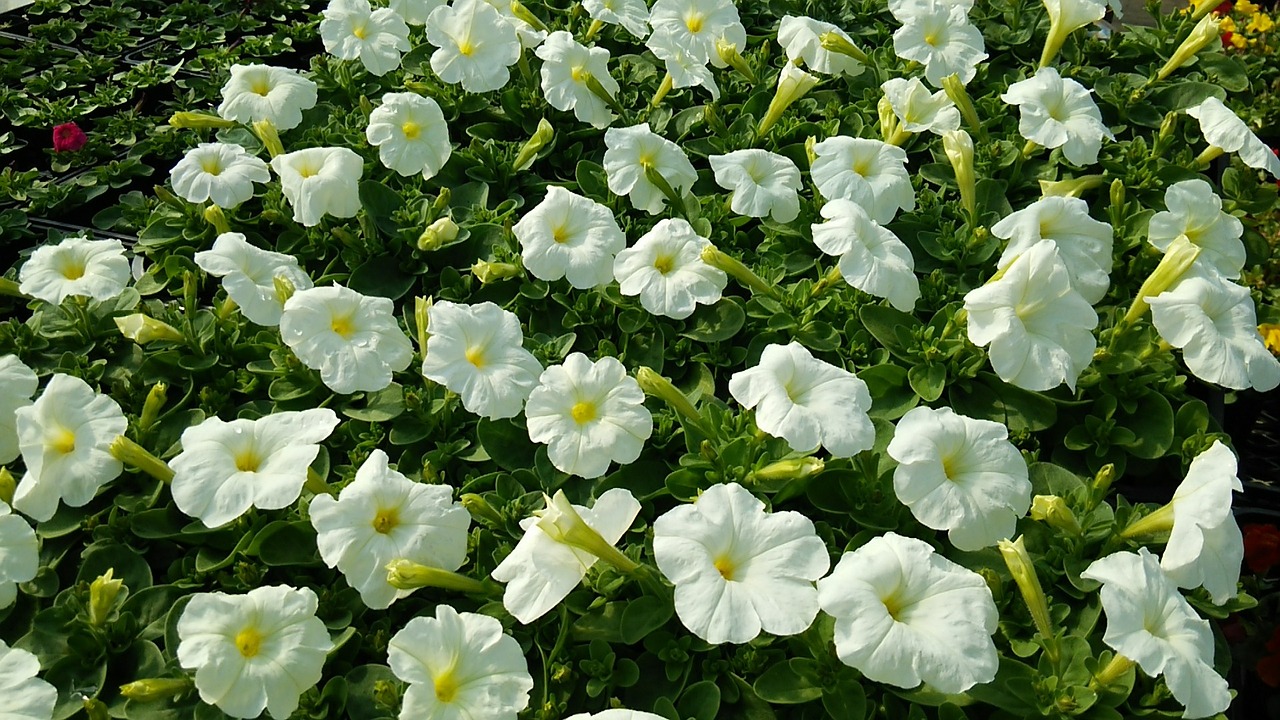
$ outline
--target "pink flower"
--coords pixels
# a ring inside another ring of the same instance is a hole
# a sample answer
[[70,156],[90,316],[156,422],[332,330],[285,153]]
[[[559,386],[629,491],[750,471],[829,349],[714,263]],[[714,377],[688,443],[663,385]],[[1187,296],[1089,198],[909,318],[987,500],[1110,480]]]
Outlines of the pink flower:
[[79,151],[86,144],[88,139],[85,133],[73,122],[56,125],[53,129],[53,146],[56,153]]

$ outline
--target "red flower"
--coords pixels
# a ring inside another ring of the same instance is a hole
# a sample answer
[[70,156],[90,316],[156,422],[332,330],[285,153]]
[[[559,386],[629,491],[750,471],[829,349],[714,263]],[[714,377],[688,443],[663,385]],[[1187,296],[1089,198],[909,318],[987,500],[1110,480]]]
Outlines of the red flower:
[[1223,16],[1230,14],[1233,8],[1233,2],[1228,1],[1222,3],[1213,10],[1214,13]]
[[1229,50],[1233,48],[1232,38],[1234,33],[1228,31],[1222,33],[1220,40],[1224,50]]
[[79,151],[86,144],[88,139],[85,133],[73,122],[56,125],[53,129],[53,146],[56,153]]
[[1280,687],[1280,626],[1278,626],[1267,644],[1266,648],[1271,654],[1259,660],[1255,669],[1261,679],[1268,685],[1274,687]]
[[[1245,553],[1245,562],[1249,569],[1256,574],[1262,575],[1266,573],[1275,565],[1280,563],[1280,529],[1271,524],[1246,524],[1243,529],[1243,534]],[[1276,642],[1280,651],[1280,638]]]

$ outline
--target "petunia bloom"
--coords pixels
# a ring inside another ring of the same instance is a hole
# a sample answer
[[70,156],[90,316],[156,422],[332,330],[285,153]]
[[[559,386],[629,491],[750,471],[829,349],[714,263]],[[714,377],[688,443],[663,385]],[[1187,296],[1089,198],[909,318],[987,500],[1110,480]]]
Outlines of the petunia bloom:
[[519,59],[522,47],[515,28],[495,8],[482,0],[455,0],[454,5],[443,5],[433,11],[427,22],[427,41],[437,48],[430,60],[431,68],[442,81],[451,84],[460,84],[466,92],[481,93],[501,89],[510,79],[509,67]]
[[644,0],[584,0],[583,7],[591,18],[602,23],[620,25],[637,38],[643,40],[649,35],[649,9]]
[[1102,121],[1101,113],[1091,96],[1091,91],[1071,78],[1063,78],[1052,66],[1039,69],[1033,77],[1011,84],[1001,98],[1006,103],[1018,106],[1020,113],[1019,132],[1024,138],[1050,149],[1061,147],[1068,161],[1078,166],[1086,166],[1096,163],[1103,138],[1114,141],[1114,135]]
[[[4,501],[0,499],[0,610],[7,608],[15,602],[18,584],[28,582],[35,578],[40,566],[39,547],[34,529],[21,517],[12,513],[9,507]],[[0,714],[5,710],[0,704]]]
[[292,69],[259,64],[237,65],[230,67],[230,77],[222,89],[222,101],[216,111],[221,117],[248,125],[261,120],[269,121],[279,130],[289,130],[301,124],[303,111],[314,107],[317,101],[317,85],[311,80]]
[[25,650],[11,647],[0,639],[0,717],[16,720],[47,720],[53,716],[59,692],[53,685],[37,677],[40,670],[40,662],[35,655]]
[[1151,216],[1148,226],[1148,241],[1159,250],[1166,251],[1180,235],[1201,249],[1197,264],[1208,264],[1228,279],[1239,278],[1246,259],[1246,250],[1242,241],[1243,225],[1239,219],[1222,211],[1222,202],[1209,183],[1199,179],[1179,181],[1165,190],[1166,209]]
[[90,240],[83,236],[67,237],[55,245],[42,245],[34,251],[19,271],[19,291],[58,306],[68,296],[80,296],[102,301],[117,297],[128,284],[131,277],[123,246],[119,240]]
[[891,231],[875,222],[861,206],[849,200],[837,199],[824,204],[820,212],[826,222],[811,225],[814,243],[823,253],[840,257],[838,266],[840,273],[851,286],[875,296],[887,298],[894,307],[903,311],[910,311],[920,296],[919,284],[914,272],[914,260],[908,247]]
[[303,364],[318,371],[324,384],[336,393],[375,392],[384,389],[391,383],[393,373],[406,369],[413,356],[412,345],[396,321],[393,302],[385,297],[368,296],[338,285],[308,289],[294,293],[285,304],[280,321],[280,336]]
[[0,356],[0,465],[10,463],[20,455],[20,451],[16,426],[16,410],[32,405],[31,398],[38,386],[37,374],[14,354]]
[[209,201],[220,207],[228,209],[234,208],[253,197],[254,183],[270,183],[271,175],[266,163],[259,158],[248,153],[241,146],[227,143],[202,143],[186,153],[171,171],[171,183],[176,194],[189,202],[198,203]]
[[1243,536],[1231,510],[1234,492],[1243,492],[1243,487],[1237,475],[1237,461],[1233,452],[1220,441],[1215,440],[1212,446],[1195,457],[1188,468],[1186,476],[1176,489],[1169,505],[1172,515],[1172,525],[1167,545],[1161,559],[1161,567],[1178,587],[1188,589],[1204,586],[1210,593],[1215,604],[1221,605],[1236,596],[1241,564],[1244,558]]
[[821,37],[829,32],[849,43],[853,43],[852,38],[836,25],[804,16],[785,15],[781,20],[777,32],[777,41],[783,48],[789,61],[794,62],[800,61],[813,72],[834,75],[858,76],[865,69],[861,62],[849,56],[823,48]]
[[732,192],[730,207],[737,214],[756,218],[771,217],[777,223],[789,223],[798,216],[800,207],[798,191],[801,185],[800,171],[789,158],[760,149],[744,149],[721,155],[710,156],[709,161],[719,186]]
[[452,154],[447,125],[440,106],[434,99],[413,93],[385,93],[379,106],[371,111],[365,135],[369,143],[379,149],[379,159],[383,165],[403,176],[419,174],[428,179],[439,173]]
[[299,266],[298,260],[292,256],[261,249],[249,243],[242,233],[220,233],[210,250],[197,252],[194,259],[197,265],[208,274],[223,278],[222,284],[229,298],[237,304],[246,318],[255,323],[266,326],[278,326],[283,310],[283,302],[274,284],[277,278],[285,280],[298,292],[313,287],[311,279]]
[[1199,121],[1201,131],[1209,145],[1227,152],[1235,152],[1246,165],[1269,173],[1275,178],[1280,179],[1280,158],[1248,128],[1242,120],[1220,100],[1214,97],[1208,97],[1198,105],[1188,108],[1184,111]]
[[87,135],[74,121],[57,125],[53,128],[52,135],[53,148],[56,153],[73,152],[82,149],[88,140]]
[[646,47],[660,60],[664,63],[667,74],[671,79],[671,88],[676,89],[701,86],[708,91],[713,101],[718,100],[721,93],[715,79],[714,74],[708,66],[709,59],[692,50],[669,32],[652,33],[646,42]]
[[873,220],[882,225],[892,222],[899,210],[910,212],[915,208],[915,194],[909,174],[906,169],[907,157],[904,150],[879,140],[838,136],[834,136],[813,145],[814,158],[810,170],[811,176],[820,193],[828,200],[844,199],[852,201],[862,207]]
[[459,394],[466,410],[491,419],[508,418],[518,415],[537,382],[543,366],[522,344],[524,339],[518,316],[490,302],[468,305],[438,300],[429,310],[429,333],[422,371],[424,376]]
[[656,0],[650,11],[649,22],[655,34],[667,35],[704,63],[708,61],[718,67],[723,67],[727,64],[720,58],[716,48],[716,41],[723,40],[741,48],[746,47],[746,33],[733,0]]
[[998,269],[1005,269],[1021,255],[1043,240],[1049,240],[1056,246],[1060,258],[1066,266],[1072,286],[1089,304],[1096,304],[1104,297],[1109,286],[1113,259],[1113,230],[1109,224],[1095,220],[1090,216],[1088,202],[1076,197],[1051,196],[1039,199],[1024,209],[1011,213],[991,227],[992,235],[1009,241],[997,264]]
[[356,152],[344,147],[313,147],[276,156],[271,161],[271,165],[279,177],[282,191],[292,208],[294,221],[308,227],[318,225],[325,214],[340,218],[355,217],[361,206],[357,184],[363,174],[363,160]]
[[577,43],[567,31],[559,30],[551,33],[534,53],[544,61],[540,71],[542,90],[549,105],[563,111],[573,111],[578,120],[589,124],[598,129],[607,127],[614,118],[605,99],[596,94],[596,89],[601,90],[610,97],[616,97],[619,90],[618,82],[609,74],[607,66],[610,55],[608,50],[595,46],[589,48]]
[[372,75],[382,76],[400,66],[401,55],[411,49],[408,39],[409,29],[403,18],[390,8],[373,9],[368,0],[331,0],[322,14],[319,31],[326,51],[343,60],[359,60]]
[[609,190],[617,195],[628,195],[634,207],[655,215],[661,212],[667,201],[664,191],[649,178],[650,173],[657,173],[678,196],[688,190],[697,179],[697,173],[688,158],[678,145],[652,132],[647,122],[625,128],[609,128],[604,135],[606,149],[603,160]]
[[963,85],[975,78],[977,66],[988,57],[981,31],[968,22],[968,8],[947,0],[915,0],[912,11],[902,26],[893,33],[894,50],[898,57],[923,64],[927,80],[936,87],[941,87],[943,78],[955,74]]
[[960,114],[955,105],[942,90],[931,93],[919,78],[914,77],[909,79],[892,78],[881,85],[882,91],[901,126],[901,130],[910,133],[931,132],[940,135],[960,128]]
[[641,305],[650,313],[683,320],[691,315],[698,304],[709,305],[719,301],[728,281],[727,273],[708,264],[701,259],[701,252],[710,245],[710,241],[698,235],[686,219],[663,219],[633,245],[618,252],[613,264],[613,275],[618,281],[621,294],[640,297]]
[[389,0],[388,6],[399,15],[407,24],[419,26],[426,24],[432,11],[441,6],[447,4],[447,0]]
[[526,269],[537,278],[551,282],[564,278],[575,288],[584,289],[606,285],[612,281],[614,258],[626,246],[626,239],[611,211],[606,206],[558,186],[549,186],[545,198],[511,228],[522,249],[522,261]]

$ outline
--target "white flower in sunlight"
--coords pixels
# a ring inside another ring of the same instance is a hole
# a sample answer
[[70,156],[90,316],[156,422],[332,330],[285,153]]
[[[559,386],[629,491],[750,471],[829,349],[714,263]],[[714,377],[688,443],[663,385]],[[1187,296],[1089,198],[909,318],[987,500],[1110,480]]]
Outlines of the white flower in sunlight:
[[996,676],[999,657],[991,637],[997,626],[998,615],[991,592],[982,576],[940,556],[924,541],[889,532],[842,556],[830,576],[818,581],[820,608],[835,618],[835,647],[840,660],[872,680],[903,688],[914,688],[923,682],[942,694],[961,693],[978,684],[989,682]]
[[260,64],[237,65],[230,67],[230,77],[222,89],[222,101],[217,110],[221,117],[248,125],[261,120],[268,120],[280,131],[296,128],[302,121],[302,112],[315,106],[318,97],[316,84],[296,70]]
[[230,299],[238,305],[246,318],[255,323],[266,326],[278,326],[284,304],[275,288],[275,278],[282,278],[290,283],[296,291],[309,289],[313,285],[311,279],[299,266],[298,260],[292,256],[261,249],[249,243],[242,233],[221,233],[216,239],[211,250],[196,252],[195,263],[208,274],[222,278],[222,285]]
[[227,422],[214,416],[186,429],[181,436],[182,451],[168,463],[174,473],[171,489],[175,503],[182,512],[201,521],[208,527],[218,527],[239,517],[251,507],[272,510],[288,507],[297,500],[306,481],[309,466],[319,454],[319,443],[328,438],[339,422],[337,415],[327,407],[307,410],[278,412],[253,420],[240,418]]
[[219,592],[194,594],[177,621],[178,661],[184,669],[195,671],[195,684],[202,701],[215,706],[234,718],[257,718],[264,709],[276,720],[287,718],[297,709],[300,696],[320,681],[326,656],[333,646],[324,624],[316,615],[319,600],[312,589],[286,586],[263,586],[242,595],[230,595]]
[[755,367],[735,373],[729,380],[729,393],[745,408],[756,408],[756,426],[772,435],[784,438],[794,451],[809,452],[821,445],[835,457],[850,457],[873,446],[875,432],[867,412],[872,404],[867,384],[850,372],[816,358],[798,342],[793,341],[787,345],[770,344],[764,348],[759,362]]
[[654,520],[653,552],[659,569],[675,586],[675,608],[682,624],[707,643],[746,643],[764,632],[782,636],[799,634],[810,626],[818,613],[818,595],[813,583],[830,569],[830,558],[810,519],[795,511],[766,512],[764,504],[739,484],[717,484],[702,492],[694,503],[678,506]]
[[1052,241],[1066,267],[1073,287],[1091,304],[1096,304],[1104,297],[1109,286],[1113,259],[1113,231],[1111,225],[1090,218],[1088,203],[1080,198],[1053,196],[1041,198],[1022,210],[1013,212],[991,227],[992,235],[1009,241],[997,264],[998,269],[1004,269],[1019,256],[1044,239]]
[[717,67],[725,67],[726,63],[720,58],[715,46],[716,40],[724,40],[741,49],[747,46],[746,30],[740,20],[737,9],[732,0],[657,0],[651,8],[649,22],[655,34],[664,34],[704,63],[709,61]]
[[[15,603],[17,592],[17,584],[27,582],[34,579],[39,569],[39,545],[33,528],[21,517],[11,513],[9,506],[0,499],[0,611]],[[0,703],[0,717],[4,717],[4,707]]]
[[595,714],[581,713],[570,716],[565,720],[663,720],[662,716],[646,712],[619,708],[613,708]]
[[0,716],[12,720],[47,720],[53,716],[58,694],[55,687],[37,676],[40,670],[40,663],[37,657],[28,651],[8,646],[4,641],[0,639]]
[[925,65],[925,76],[933,86],[941,87],[942,79],[954,73],[964,85],[974,78],[977,66],[988,57],[981,32],[968,22],[968,10],[947,0],[916,0],[912,14],[893,35],[893,46],[898,57]]
[[940,135],[960,128],[960,117],[958,109],[942,89],[932,94],[919,78],[914,77],[909,79],[893,78],[882,84],[881,88],[895,115],[902,124],[902,130],[913,133],[931,132]]
[[1233,492],[1243,492],[1243,486],[1237,474],[1237,460],[1233,451],[1216,439],[1212,446],[1195,457],[1188,468],[1185,478],[1178,486],[1169,504],[1172,514],[1172,529],[1160,564],[1171,580],[1180,588],[1191,589],[1202,586],[1211,594],[1214,603],[1220,605],[1235,597],[1244,555],[1243,536],[1232,512]]
[[649,9],[643,0],[583,0],[583,7],[591,18],[607,24],[621,25],[632,35],[642,40],[649,34]]
[[555,281],[565,277],[574,288],[585,289],[609,284],[613,279],[614,256],[625,247],[626,239],[611,211],[606,206],[558,186],[549,186],[545,198],[511,228],[522,249],[522,263],[531,274],[542,280]]
[[253,197],[254,183],[266,183],[271,181],[271,174],[265,162],[259,158],[248,153],[240,145],[225,143],[202,143],[189,151],[172,169],[170,175],[171,183],[176,194],[189,202],[200,203],[207,201],[226,209],[234,208]]
[[518,713],[528,706],[530,692],[534,685],[525,657],[518,642],[503,632],[502,624],[496,618],[469,612],[459,613],[449,605],[438,604],[433,617],[413,617],[388,643],[389,664],[394,674],[409,685],[403,696],[400,716],[402,720],[438,720],[457,718],[481,720],[515,720]]
[[1005,103],[1018,106],[1020,112],[1019,133],[1026,139],[1049,149],[1061,147],[1067,160],[1079,167],[1096,163],[1103,138],[1114,141],[1114,135],[1103,122],[1100,111],[1091,96],[1091,91],[1073,79],[1062,77],[1054,67],[1042,67],[1030,78],[1011,84],[1001,98]]
[[403,176],[421,174],[425,178],[430,178],[437,174],[450,158],[452,151],[446,122],[440,107],[434,99],[413,93],[385,93],[380,105],[371,112],[365,134],[368,143],[379,148],[379,159],[383,165]]
[[[921,14],[931,11],[930,0],[889,0],[887,6],[890,13],[899,23],[904,24]],[[949,0],[948,5],[958,8],[967,15],[972,9],[975,0]]]
[[16,410],[32,405],[31,399],[38,386],[37,374],[14,354],[0,356],[0,465],[10,463],[20,455],[20,451],[16,425]]
[[618,282],[621,295],[640,297],[641,305],[650,313],[682,320],[691,315],[698,304],[709,305],[718,302],[728,281],[727,273],[708,264],[701,259],[701,251],[711,244],[708,239],[698,236],[686,219],[663,219],[633,245],[619,252],[614,260],[613,273]]
[[830,32],[853,45],[853,39],[836,25],[804,16],[786,15],[780,22],[777,33],[777,41],[783,48],[789,61],[793,62],[800,61],[811,71],[825,74],[855,76],[861,74],[865,68],[860,62],[850,56],[826,50],[821,44],[821,36]]
[[1267,349],[1259,332],[1253,299],[1248,289],[1230,281],[1213,271],[1198,273],[1192,272],[1169,290],[1147,300],[1151,308],[1152,322],[1162,338],[1172,346],[1182,350],[1183,359],[1190,371],[1200,379],[1236,390],[1252,388],[1264,393],[1280,385],[1280,361]]
[[1097,326],[1098,316],[1085,298],[1072,287],[1069,272],[1053,241],[1043,240],[1017,256],[1000,279],[970,291],[963,302],[968,315],[968,337],[976,346],[987,347],[993,369],[1005,381],[1027,390],[1045,391],[1065,382],[1072,391],[1080,374],[1092,361],[1096,343],[1092,330]]
[[610,97],[616,97],[619,90],[618,83],[610,76],[607,66],[610,55],[608,50],[597,46],[588,48],[576,42],[568,31],[559,30],[550,34],[534,53],[544,61],[540,71],[542,89],[548,104],[561,111],[573,111],[577,119],[599,129],[607,127],[615,117],[604,100],[593,92],[588,83],[593,78]]
[[882,225],[892,222],[899,210],[910,212],[915,208],[915,193],[906,167],[907,157],[905,150],[879,140],[838,136],[834,136],[813,145],[814,158],[810,170],[811,176],[820,193],[828,200],[844,199],[852,201],[862,207],[873,220]]
[[719,187],[732,191],[731,208],[737,214],[760,218],[771,216],[777,223],[789,223],[799,215],[799,191],[801,184],[800,171],[788,157],[759,149],[744,149],[721,155],[713,155],[708,158]]
[[510,78],[509,67],[520,58],[521,44],[514,27],[494,8],[482,0],[456,0],[452,6],[443,5],[432,12],[426,27],[427,41],[438,49],[432,54],[430,62],[432,69],[442,81],[452,84],[460,83],[466,92],[479,93],[497,90],[505,86]]
[[542,372],[541,363],[522,345],[524,338],[518,317],[491,302],[467,305],[437,300],[429,310],[429,332],[422,372],[424,376],[459,394],[467,411],[490,419],[509,418],[518,415]]
[[644,406],[644,394],[619,360],[606,356],[594,363],[580,352],[573,352],[559,365],[551,366],[542,372],[539,383],[528,399],[525,410],[529,439],[534,442],[548,444],[548,454],[553,465],[561,471],[586,478],[603,476],[611,461],[626,465],[637,459],[653,428],[652,416]]
[[951,544],[962,551],[976,551],[1013,536],[1018,519],[1027,514],[1031,501],[1031,486],[1026,462],[1016,447],[1008,441],[1008,429],[1000,423],[962,416],[945,407],[938,409],[916,407],[901,418],[886,452],[899,463],[894,472],[894,491],[921,524],[936,530],[947,530]]
[[350,586],[358,590],[365,605],[373,609],[385,609],[397,600],[411,594],[413,590],[398,590],[388,582],[386,565],[394,560],[405,559],[427,566],[452,571],[460,567],[466,558],[470,514],[462,505],[453,501],[450,485],[431,485],[415,482],[389,467],[386,453],[375,448],[358,470],[354,481],[343,489],[337,499],[327,494],[316,495],[309,505],[310,520],[317,532],[317,546],[326,565],[340,569]]
[[1164,197],[1167,210],[1155,213],[1148,223],[1148,241],[1160,251],[1166,251],[1177,237],[1186,236],[1189,241],[1202,249],[1196,264],[1205,263],[1230,279],[1238,278],[1246,260],[1246,250],[1242,241],[1243,225],[1239,219],[1222,211],[1222,202],[1209,183],[1199,178],[1175,183],[1167,188]]
[[1107,625],[1102,641],[1118,653],[1136,662],[1149,677],[1164,675],[1168,687],[1176,700],[1185,706],[1184,718],[1203,718],[1222,712],[1229,706],[1231,697],[1226,680],[1213,668],[1214,642],[1209,622],[1200,618],[1161,568],[1157,559],[1145,548],[1139,548],[1138,553],[1118,552],[1093,562],[1080,577],[1102,583],[1100,594]]
[[22,293],[56,305],[69,296],[81,296],[103,301],[115,298],[125,289],[131,277],[123,246],[119,240],[90,240],[82,236],[67,237],[55,245],[42,245],[34,251],[19,271],[19,289]]
[[373,9],[367,0],[330,0],[319,26],[319,31],[326,51],[343,60],[359,60],[370,73],[376,76],[384,75],[400,66],[401,55],[411,49],[408,39],[409,29],[403,18],[390,8]]
[[[552,539],[538,524],[539,516],[530,516],[519,523],[525,532],[514,549],[493,571],[492,578],[506,584],[503,603],[508,612],[522,623],[528,624],[551,610],[579,584],[598,558],[586,551]],[[615,545],[630,527],[641,507],[639,501],[625,488],[613,488],[603,493],[590,508],[572,504],[573,509],[585,523],[611,545]]]
[[547,30],[536,28],[520,16],[528,17],[532,15],[526,5],[521,13],[516,13],[512,0],[483,0],[488,4],[496,9],[501,17],[514,28],[522,48],[529,49],[538,47],[546,38],[548,34]]
[[646,175],[648,168],[657,173],[678,194],[683,194],[697,181],[697,173],[688,158],[678,145],[652,132],[647,122],[625,128],[609,128],[604,135],[606,149],[603,160],[609,190],[616,195],[628,195],[634,207],[645,210],[652,215],[659,214],[666,205],[667,199],[660,188],[654,185]]
[[1208,143],[1227,152],[1236,152],[1245,164],[1256,169],[1267,171],[1275,178],[1280,178],[1280,158],[1248,128],[1246,124],[1220,100],[1209,96],[1198,105],[1185,109],[1186,113],[1199,121],[1201,131]]
[[914,260],[908,247],[891,231],[875,222],[860,205],[846,199],[835,199],[822,206],[821,213],[826,222],[811,225],[814,243],[824,253],[841,257],[838,266],[842,276],[851,286],[877,297],[887,298],[894,307],[903,311],[910,311],[920,296],[919,284],[914,272]]
[[708,60],[692,52],[677,39],[667,32],[659,32],[650,36],[646,44],[656,57],[664,62],[667,74],[671,76],[673,89],[702,86],[709,92],[713,101],[719,100],[720,92],[713,73],[707,64]]
[[420,26],[426,24],[431,13],[440,6],[447,4],[447,0],[389,0],[388,6],[398,14],[407,24]]
[[111,443],[126,431],[128,423],[119,405],[107,395],[97,393],[80,378],[56,373],[48,382],[42,394],[34,403],[16,410],[15,421],[25,473],[17,485],[12,504],[15,509],[40,522],[50,520],[61,502],[70,507],[80,507],[89,503],[101,487],[117,477],[123,470],[123,464],[107,451]]
[[286,303],[280,321],[281,337],[303,364],[320,372],[323,383],[336,393],[373,392],[386,388],[391,382],[393,372],[403,371],[412,359],[413,351],[410,341],[397,324],[392,300],[383,297],[366,296],[342,286],[334,285],[295,292]]
[[325,214],[340,218],[354,217],[361,207],[358,188],[358,183],[363,173],[363,160],[356,152],[344,147],[315,147],[279,155],[271,160],[271,166],[280,178],[282,192],[292,207],[294,221],[308,227],[318,225]]

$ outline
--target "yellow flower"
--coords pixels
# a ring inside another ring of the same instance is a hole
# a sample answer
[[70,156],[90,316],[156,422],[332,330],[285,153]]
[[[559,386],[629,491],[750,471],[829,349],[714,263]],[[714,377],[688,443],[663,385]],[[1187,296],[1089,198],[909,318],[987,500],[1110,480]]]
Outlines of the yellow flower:
[[1259,325],[1259,332],[1262,334],[1266,347],[1274,354],[1280,355],[1280,324],[1268,324]]
[[1231,17],[1224,17],[1220,24],[1219,29],[1222,34],[1232,33],[1233,34],[1238,32],[1237,27]]
[[1274,28],[1275,24],[1270,15],[1260,12],[1254,14],[1251,18],[1247,26],[1248,32],[1264,33],[1268,32]]
[[1240,13],[1246,15],[1251,15],[1256,13],[1259,11],[1260,7],[1249,0],[1239,0],[1234,4],[1234,9]]
[[1237,48],[1243,48],[1247,44],[1252,45],[1256,45],[1257,41],[1256,39],[1245,39],[1243,35],[1238,35],[1233,36],[1232,41],[1233,45]]

